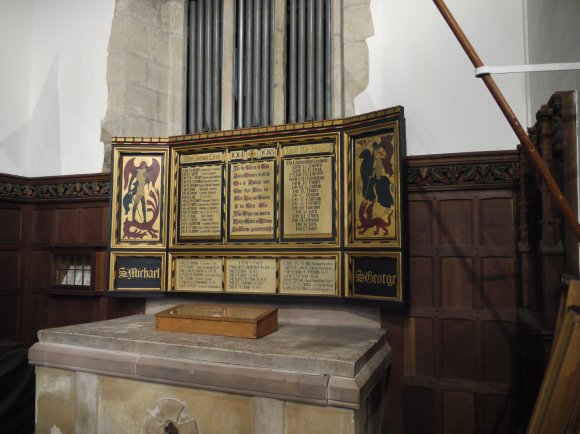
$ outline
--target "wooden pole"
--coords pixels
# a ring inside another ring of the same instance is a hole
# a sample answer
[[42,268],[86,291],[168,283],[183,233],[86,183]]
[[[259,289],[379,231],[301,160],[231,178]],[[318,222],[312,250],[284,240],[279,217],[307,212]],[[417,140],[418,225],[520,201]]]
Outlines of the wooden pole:
[[[580,225],[575,214],[537,151],[495,82],[489,73],[481,76],[482,79],[503,113],[521,143],[527,151],[531,161],[542,178],[556,204],[562,213],[566,222],[575,233],[577,241],[580,241]],[[482,61],[457,22],[445,4],[443,0],[433,0],[439,10],[471,61],[475,68],[485,66]]]

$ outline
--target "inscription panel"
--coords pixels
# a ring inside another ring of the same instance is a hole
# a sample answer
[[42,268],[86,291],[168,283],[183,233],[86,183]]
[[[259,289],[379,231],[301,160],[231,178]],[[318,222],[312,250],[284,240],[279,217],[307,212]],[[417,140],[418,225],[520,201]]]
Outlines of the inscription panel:
[[280,294],[310,295],[336,295],[337,291],[336,259],[280,259]]
[[330,154],[334,152],[334,143],[310,143],[309,144],[297,145],[288,145],[283,147],[282,153],[284,157],[301,155],[316,154]]
[[175,261],[175,291],[182,291],[211,292],[219,292],[223,291],[222,282],[222,258],[177,258]]
[[331,237],[333,233],[333,213],[334,209],[332,165],[332,157],[328,156],[319,157],[288,159],[283,161],[283,223],[283,236],[288,238],[295,237]]
[[264,161],[231,163],[230,168],[229,209],[229,232],[230,238],[274,239],[276,218],[275,211],[275,161],[271,160]]
[[[197,293],[277,294],[287,298],[303,296],[364,298],[402,304],[405,262],[404,180],[401,173],[404,146],[402,108],[396,108],[348,119],[158,139],[123,138],[116,141],[114,171],[112,253],[124,254],[139,248],[149,257],[169,253],[168,271],[161,270],[161,279],[169,291]],[[171,203],[164,206],[164,192],[169,191]],[[172,225],[163,225],[168,216]]]
[[169,283],[170,291],[201,292],[225,292],[234,293],[279,294],[297,296],[340,296],[340,255],[336,253],[325,255],[304,255],[298,256],[274,255],[257,256],[240,253],[232,253],[231,255],[201,256],[186,254],[170,255],[170,269],[173,276]]
[[225,288],[227,292],[262,293],[275,293],[277,289],[277,263],[276,259],[227,258],[226,261],[226,283]]
[[184,167],[181,170],[180,197],[179,232],[180,236],[186,238],[221,238],[222,230],[222,192],[223,188],[222,177],[222,164],[217,165],[208,165]]

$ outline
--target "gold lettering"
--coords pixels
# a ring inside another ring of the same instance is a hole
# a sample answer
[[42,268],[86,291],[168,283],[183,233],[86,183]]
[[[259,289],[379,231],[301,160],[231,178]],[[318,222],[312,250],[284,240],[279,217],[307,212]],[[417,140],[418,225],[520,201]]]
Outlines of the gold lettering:
[[129,268],[121,267],[118,270],[118,278],[130,280],[134,278],[145,279],[156,279],[160,278],[160,268],[150,269],[145,267],[141,268],[133,267]]
[[119,278],[121,278],[125,279],[129,278],[127,272],[127,271],[124,267],[120,267],[118,272],[119,274]]
[[360,270],[356,270],[355,277],[355,281],[358,283],[366,283],[382,285],[392,286],[396,285],[397,279],[397,274],[378,274],[371,271],[364,272]]

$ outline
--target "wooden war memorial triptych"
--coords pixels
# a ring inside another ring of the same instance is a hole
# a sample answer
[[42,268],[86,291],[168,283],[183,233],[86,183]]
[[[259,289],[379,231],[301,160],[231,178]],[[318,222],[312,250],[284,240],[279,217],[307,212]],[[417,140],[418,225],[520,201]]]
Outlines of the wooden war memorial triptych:
[[403,306],[406,281],[405,189],[402,164],[405,153],[403,108],[397,107],[347,119],[164,138],[113,138],[112,215],[109,274],[109,293],[140,296],[153,293],[195,294],[216,297],[236,294],[238,298],[273,297],[292,299],[299,297],[351,300],[369,300],[395,306]]

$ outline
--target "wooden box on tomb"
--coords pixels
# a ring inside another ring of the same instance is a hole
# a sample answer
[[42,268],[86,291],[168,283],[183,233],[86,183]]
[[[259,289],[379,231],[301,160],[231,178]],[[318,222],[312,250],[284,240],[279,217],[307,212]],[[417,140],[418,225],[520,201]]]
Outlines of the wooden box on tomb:
[[161,331],[195,333],[256,339],[267,335],[278,330],[278,323],[277,308],[270,308],[250,306],[197,304],[183,304],[165,310],[156,314],[156,329]]

